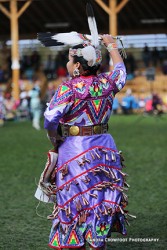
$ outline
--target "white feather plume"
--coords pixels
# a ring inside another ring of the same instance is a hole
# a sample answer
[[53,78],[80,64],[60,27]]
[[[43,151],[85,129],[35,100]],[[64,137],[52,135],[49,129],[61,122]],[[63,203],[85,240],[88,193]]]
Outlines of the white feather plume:
[[83,39],[80,38],[77,32],[73,31],[74,32],[64,33],[60,33],[53,36],[52,35],[52,39],[57,40],[59,42],[61,42],[65,44],[72,45],[82,44],[83,43]]
[[99,36],[97,30],[96,22],[94,18],[90,17],[88,17],[88,21],[90,32],[91,32],[92,44],[93,45],[96,47],[98,47],[99,43]]
[[86,46],[86,47],[82,49],[82,53],[83,57],[87,62],[88,60],[88,65],[92,67],[93,66],[95,65],[96,61],[96,52],[94,47],[90,45],[91,46]]
[[86,9],[87,11],[88,23],[92,39],[92,45],[96,47],[98,47],[99,43],[99,37],[98,33],[97,26],[94,14],[93,9],[90,3],[87,3]]

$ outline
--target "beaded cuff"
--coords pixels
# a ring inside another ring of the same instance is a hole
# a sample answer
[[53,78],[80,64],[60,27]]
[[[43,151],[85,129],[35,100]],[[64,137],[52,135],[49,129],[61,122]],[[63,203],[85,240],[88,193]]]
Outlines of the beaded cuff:
[[106,48],[107,48],[108,52],[111,52],[113,50],[118,49],[118,47],[116,43],[109,43]]

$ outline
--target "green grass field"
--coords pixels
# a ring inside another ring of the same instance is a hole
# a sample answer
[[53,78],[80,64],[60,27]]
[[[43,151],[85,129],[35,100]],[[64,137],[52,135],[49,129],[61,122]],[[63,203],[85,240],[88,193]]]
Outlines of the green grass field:
[[[113,234],[113,238],[126,239],[126,242],[114,242],[108,245],[108,250],[113,249],[123,250],[124,249],[163,249],[167,249],[166,233],[167,231],[166,211],[167,205],[166,201],[167,193],[166,187],[167,155],[167,116],[160,117],[126,116],[122,116],[118,115],[111,118],[110,123],[110,132],[113,136],[117,145],[118,149],[123,151],[126,160],[125,162],[127,167],[123,170],[129,174],[127,181],[131,187],[128,192],[129,198],[128,211],[137,216],[136,220],[130,219],[131,226],[128,229],[128,235],[125,237],[117,234]],[[32,128],[30,121],[24,122],[7,122],[5,126],[0,128],[0,190],[1,194],[0,199],[0,249],[7,250],[44,250],[49,249],[47,245],[51,224],[47,219],[41,218],[36,215],[36,208],[38,201],[34,198],[34,194],[38,180],[46,160],[46,153],[51,147],[44,130],[37,131]],[[50,209],[41,204],[38,210],[40,214],[46,217],[50,213]],[[131,241],[138,238],[142,239],[155,238],[160,240],[157,242],[133,242]]]

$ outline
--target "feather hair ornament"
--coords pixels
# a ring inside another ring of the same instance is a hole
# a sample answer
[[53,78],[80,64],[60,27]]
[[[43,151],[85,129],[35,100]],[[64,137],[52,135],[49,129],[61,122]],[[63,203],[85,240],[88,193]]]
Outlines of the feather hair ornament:
[[87,62],[88,60],[88,65],[92,67],[93,66],[96,64],[96,51],[94,47],[93,46],[89,46],[89,45],[87,46],[82,49],[82,53],[83,57]]
[[72,56],[76,56],[80,57],[81,56],[87,61],[88,65],[88,66],[92,67],[92,66],[100,64],[102,59],[101,52],[100,50],[96,49],[91,45],[88,45],[83,48],[74,49],[70,48],[69,50],[69,54]]

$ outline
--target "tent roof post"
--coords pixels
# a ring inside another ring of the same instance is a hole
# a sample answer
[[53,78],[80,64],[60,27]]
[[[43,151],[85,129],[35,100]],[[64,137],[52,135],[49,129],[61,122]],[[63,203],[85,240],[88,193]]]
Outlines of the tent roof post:
[[[19,27],[18,20],[19,18],[32,2],[34,0],[30,0],[25,3],[19,11],[18,11],[17,7],[17,2],[21,0],[0,0],[0,10],[10,19],[11,29],[11,35],[12,45],[11,49],[12,61],[12,76],[13,92],[13,96],[15,100],[19,100],[19,79],[20,75],[19,54],[18,42],[19,38],[19,30],[18,25]],[[2,2],[9,2],[10,4],[10,10],[7,10],[6,7],[3,6]]]
[[117,26],[117,15],[128,2],[130,0],[122,0],[117,6],[117,0],[109,0],[109,6],[106,5],[103,1],[104,0],[95,0],[101,7],[109,16],[109,33],[113,35],[114,36],[118,35]]

